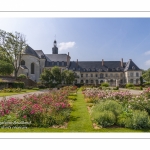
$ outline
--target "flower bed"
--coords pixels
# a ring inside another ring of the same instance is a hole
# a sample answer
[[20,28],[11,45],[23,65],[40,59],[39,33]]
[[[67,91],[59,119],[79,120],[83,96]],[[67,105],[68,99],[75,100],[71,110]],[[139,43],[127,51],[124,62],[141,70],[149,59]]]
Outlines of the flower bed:
[[[150,128],[150,88],[145,89],[139,96],[133,95],[128,91],[107,91],[96,89],[91,89],[89,88],[83,91],[83,93],[86,101],[92,103],[93,103],[90,112],[94,125],[95,123],[102,127],[114,126],[125,127],[135,129],[145,129]],[[120,112],[116,114],[115,111],[119,110],[118,111]]]
[[[55,125],[63,124],[65,122],[69,120],[70,113],[71,107],[69,103],[68,98],[69,92],[73,89],[69,87],[67,91],[64,87],[63,89],[52,93],[48,93],[37,95],[33,95],[25,96],[23,99],[11,98],[7,100],[3,99],[0,103],[0,126],[24,126],[26,121],[27,127],[49,127]],[[13,122],[24,122],[21,124],[17,123],[19,124]]]

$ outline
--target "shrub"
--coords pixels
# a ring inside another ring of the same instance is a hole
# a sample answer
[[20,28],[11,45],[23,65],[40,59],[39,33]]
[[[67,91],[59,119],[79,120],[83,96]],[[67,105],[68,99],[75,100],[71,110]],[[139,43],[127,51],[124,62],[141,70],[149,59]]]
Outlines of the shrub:
[[25,85],[24,82],[13,82],[12,84],[12,88],[24,88]]
[[113,88],[113,90],[119,90],[119,89],[118,85],[117,87]]
[[131,114],[131,111],[129,115],[129,113],[125,115],[124,116],[124,117],[120,115],[118,121],[119,124],[125,127],[135,129],[146,129],[150,127],[150,121],[148,113],[146,111],[134,110],[133,110]]
[[104,112],[102,111],[108,110],[106,111],[111,111],[116,115],[114,116],[118,116],[122,111],[122,107],[121,104],[118,103],[118,102],[111,100],[107,100],[104,102],[100,102],[99,104],[95,105],[95,108],[94,106],[93,111]]
[[20,79],[26,79],[28,77],[24,74],[21,74],[17,77]]
[[100,126],[105,127],[111,126],[115,124],[116,120],[116,118],[113,112],[111,111],[106,111],[106,110],[102,112],[97,112],[93,113],[93,117],[94,121],[96,121]]
[[109,83],[108,82],[104,82],[100,85],[104,87],[109,87]]
[[135,85],[131,83],[127,83],[126,86],[126,88],[133,88],[134,86]]

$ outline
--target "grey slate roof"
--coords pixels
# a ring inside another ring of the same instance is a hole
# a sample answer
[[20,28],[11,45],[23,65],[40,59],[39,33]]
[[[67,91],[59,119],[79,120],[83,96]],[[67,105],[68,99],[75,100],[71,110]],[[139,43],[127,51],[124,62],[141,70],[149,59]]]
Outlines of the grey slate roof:
[[127,63],[125,68],[124,71],[133,71],[138,70],[136,71],[140,70],[134,62],[130,59]]
[[24,54],[26,54],[34,56],[39,58],[39,57],[35,51],[28,45],[27,46],[25,50],[24,49]]
[[63,62],[61,61],[67,62],[67,54],[45,54],[46,57],[48,61],[54,61],[57,62],[55,61]]
[[40,58],[46,59],[45,55],[42,50],[35,50],[35,51],[39,57]]
[[121,62],[119,61],[104,61],[104,65],[102,67],[102,61],[78,61],[78,65],[77,67],[77,62],[71,61],[70,63],[69,70],[77,71],[90,72],[98,72],[98,71],[102,72],[104,71],[109,72],[113,71],[111,72],[119,72],[124,71],[124,68],[121,67]]

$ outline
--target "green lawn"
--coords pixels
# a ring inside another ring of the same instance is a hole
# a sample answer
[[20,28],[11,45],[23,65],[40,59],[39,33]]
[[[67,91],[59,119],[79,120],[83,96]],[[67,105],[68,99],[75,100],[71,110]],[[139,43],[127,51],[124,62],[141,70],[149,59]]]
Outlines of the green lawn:
[[0,97],[9,96],[19,94],[28,93],[38,91],[38,90],[29,89],[25,89],[21,92],[7,92],[9,93],[2,92],[4,93],[0,92]]
[[0,132],[93,132],[91,133],[104,132],[110,133],[119,132],[150,132],[150,129],[149,131],[145,130],[136,130],[124,128],[109,128],[95,129],[93,128],[89,113],[88,114],[87,105],[88,105],[85,101],[82,93],[81,92],[81,88],[77,93],[77,100],[75,100],[73,104],[73,108],[71,114],[70,120],[68,124],[68,128],[67,129],[55,128],[36,128],[18,129],[0,129]]

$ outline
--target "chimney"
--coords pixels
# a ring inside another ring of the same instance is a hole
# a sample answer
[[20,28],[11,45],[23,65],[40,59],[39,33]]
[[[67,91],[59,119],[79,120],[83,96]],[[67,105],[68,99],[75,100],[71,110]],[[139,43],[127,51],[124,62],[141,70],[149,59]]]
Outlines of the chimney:
[[77,60],[77,69],[78,67],[78,58]]
[[104,60],[102,58],[102,66],[104,66]]
[[121,60],[121,67],[123,67],[123,57]]

